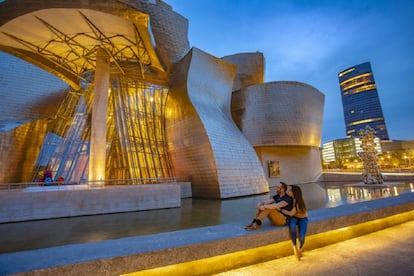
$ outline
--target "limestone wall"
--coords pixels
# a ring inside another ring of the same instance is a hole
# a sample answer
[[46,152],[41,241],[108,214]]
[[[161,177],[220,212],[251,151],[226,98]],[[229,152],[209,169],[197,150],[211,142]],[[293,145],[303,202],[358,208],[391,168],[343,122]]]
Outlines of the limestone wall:
[[[283,181],[289,184],[300,184],[313,182],[317,182],[321,175],[322,171],[319,148],[306,146],[275,146],[271,147],[259,147],[255,149],[262,163],[262,165],[266,172],[266,176],[268,177],[269,186],[273,187],[281,181]],[[269,173],[268,162],[277,161],[280,167],[280,175],[277,177],[271,177]]]
[[2,191],[0,194],[0,223],[30,220],[100,214],[124,212],[137,211],[156,209],[181,207],[181,189],[179,184],[148,184],[142,185],[125,186],[79,190],[23,191]]

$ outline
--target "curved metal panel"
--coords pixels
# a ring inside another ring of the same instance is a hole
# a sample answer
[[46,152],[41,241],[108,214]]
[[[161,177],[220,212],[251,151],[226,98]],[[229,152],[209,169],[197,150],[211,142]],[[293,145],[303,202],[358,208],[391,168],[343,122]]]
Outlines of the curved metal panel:
[[2,111],[0,114],[0,132],[6,131],[13,127],[29,122],[41,119],[53,118],[58,110],[59,105],[62,101],[67,91],[67,85],[54,76],[16,58],[8,55],[4,53],[0,53],[1,64],[0,65],[0,94]]
[[280,146],[285,145],[320,146],[324,103],[324,95],[312,86],[300,82],[284,81],[280,81],[250,86],[233,93],[232,102],[232,115],[234,120],[243,133],[254,147],[261,146]]
[[[155,48],[165,65],[169,68],[172,63],[178,62],[189,50],[190,46],[188,39],[188,20],[181,15],[173,11],[172,7],[161,1],[146,1],[126,0],[122,0],[122,2],[126,3],[150,15],[150,27],[156,44]],[[149,3],[153,2],[157,4]]]
[[260,84],[264,82],[264,58],[263,54],[259,52],[253,53],[242,53],[223,57],[222,59],[233,64],[237,64],[237,71],[232,90],[235,91],[240,89],[240,88],[256,84]]
[[263,169],[253,148],[242,134],[232,120],[230,112],[231,90],[236,69],[235,66],[205,53],[200,50],[193,48],[190,52],[176,67],[169,97],[167,102],[166,123],[167,140],[169,144],[169,149],[177,176],[191,176],[193,196],[209,198],[228,198],[268,192],[268,186]]
[[18,126],[14,129],[4,133],[0,132],[0,163],[2,164],[0,167],[0,183],[6,183],[27,182],[31,181],[33,170],[33,164],[35,163],[39,153],[45,136],[47,132],[48,119],[43,119]]

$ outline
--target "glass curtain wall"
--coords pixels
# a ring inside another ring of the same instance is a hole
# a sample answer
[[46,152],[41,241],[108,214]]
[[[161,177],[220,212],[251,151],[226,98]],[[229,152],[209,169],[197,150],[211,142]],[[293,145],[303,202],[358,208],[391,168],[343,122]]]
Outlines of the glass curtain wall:
[[139,181],[131,181],[134,183],[152,183],[158,181],[159,179],[172,177],[172,172],[166,148],[164,125],[165,106],[168,93],[168,88],[151,84],[121,76],[114,80],[112,84],[110,99],[109,117],[113,122],[109,123],[108,135],[113,137],[108,137],[108,141],[111,141],[108,157],[107,168],[107,179],[130,179]]
[[45,171],[49,171],[52,175],[54,181],[59,177],[63,177],[67,183],[73,181],[79,182],[86,178],[88,159],[90,132],[88,119],[91,109],[91,94],[89,89],[84,91],[69,91],[66,97],[60,106],[55,118],[48,124],[48,132],[44,140],[41,151],[34,169],[33,181],[40,181],[44,175]]
[[[121,76],[113,80],[109,94],[107,126],[107,144],[106,177],[109,185],[113,179],[118,184],[143,184],[169,181],[173,175],[166,148],[164,120],[165,106],[169,88],[151,84]],[[46,170],[53,173],[53,181],[62,176],[67,182],[82,182],[87,179],[90,132],[90,123],[93,88],[89,86],[82,91],[70,91],[61,106],[55,118],[49,125],[49,129],[45,139],[33,173],[33,181],[41,178]]]

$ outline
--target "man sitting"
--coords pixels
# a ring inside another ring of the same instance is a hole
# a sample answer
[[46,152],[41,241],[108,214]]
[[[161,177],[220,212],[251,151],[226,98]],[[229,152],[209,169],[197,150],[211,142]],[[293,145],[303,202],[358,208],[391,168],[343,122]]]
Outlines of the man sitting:
[[276,226],[281,226],[286,225],[287,217],[280,212],[281,208],[289,211],[293,208],[293,199],[286,194],[287,188],[287,184],[281,181],[276,187],[277,194],[271,199],[267,201],[257,203],[257,210],[251,223],[245,226],[245,229],[250,231],[253,230],[259,230],[265,218],[268,217],[271,223]]

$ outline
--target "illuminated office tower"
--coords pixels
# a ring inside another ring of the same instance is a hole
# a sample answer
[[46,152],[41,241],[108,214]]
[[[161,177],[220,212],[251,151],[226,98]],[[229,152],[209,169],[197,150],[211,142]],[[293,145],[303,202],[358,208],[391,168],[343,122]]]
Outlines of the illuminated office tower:
[[366,126],[369,126],[376,131],[375,135],[382,140],[389,140],[388,134],[374,78],[370,63],[366,62],[347,69],[338,74],[342,99],[344,116],[346,127],[346,134],[348,138],[354,137],[358,137],[358,132]]

